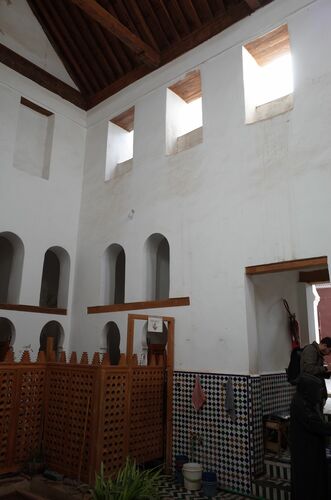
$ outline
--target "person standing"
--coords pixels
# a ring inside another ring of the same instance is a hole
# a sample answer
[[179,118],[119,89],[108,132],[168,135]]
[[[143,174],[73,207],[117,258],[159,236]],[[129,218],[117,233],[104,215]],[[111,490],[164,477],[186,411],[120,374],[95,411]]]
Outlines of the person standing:
[[[323,380],[323,396],[324,404],[328,396],[325,380],[326,379],[330,378],[331,373],[331,364],[324,366],[324,356],[331,354],[331,337],[324,337],[319,344],[315,341],[311,344],[307,345],[303,350],[301,354],[300,365],[300,373],[312,375],[318,377]],[[323,407],[324,405],[322,401]]]
[[331,423],[324,422],[321,410],[321,403],[324,386],[322,380],[315,376],[304,374],[298,379],[297,390],[292,400],[290,414],[290,431],[289,438],[291,457],[291,500],[330,500],[328,497],[328,479],[326,449],[326,437],[331,435]]

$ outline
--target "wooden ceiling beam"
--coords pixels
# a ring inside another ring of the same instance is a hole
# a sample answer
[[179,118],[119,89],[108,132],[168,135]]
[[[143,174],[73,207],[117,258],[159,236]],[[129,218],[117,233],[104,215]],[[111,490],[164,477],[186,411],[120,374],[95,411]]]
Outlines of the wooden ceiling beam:
[[245,0],[245,1],[250,8],[254,11],[261,7],[262,5],[260,0]]
[[149,66],[156,67],[160,64],[160,55],[157,51],[147,44],[134,34],[116,18],[94,0],[69,0],[81,9],[92,19],[100,24],[105,29],[115,36],[124,44],[132,50],[137,55],[140,60]]
[[0,62],[17,72],[33,81],[41,86],[65,99],[81,109],[86,110],[87,107],[86,102],[80,92],[37,66],[21,56],[17,54],[7,47],[0,43]]
[[191,27],[191,28],[196,29],[200,27],[201,26],[201,22],[192,2],[192,0],[178,0],[182,9],[183,13],[186,17]]
[[132,24],[136,33],[141,35],[151,46],[157,50],[159,50],[157,43],[154,36],[146,22],[144,17],[136,1],[137,0],[120,0],[120,2],[116,2],[116,4],[121,4],[123,10],[128,18],[130,24]]

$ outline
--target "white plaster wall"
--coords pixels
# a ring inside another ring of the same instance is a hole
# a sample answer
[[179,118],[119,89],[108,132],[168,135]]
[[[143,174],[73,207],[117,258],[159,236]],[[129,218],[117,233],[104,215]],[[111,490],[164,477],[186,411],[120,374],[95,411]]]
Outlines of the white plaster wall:
[[67,72],[62,62],[56,53],[39,23],[25,0],[0,0],[0,42],[12,50],[66,83],[77,89],[77,87]]
[[[171,258],[170,297],[190,295],[191,307],[149,311],[156,315],[173,315],[176,320],[175,364],[177,369],[214,371],[234,373],[256,372],[258,365],[253,349],[259,342],[256,331],[247,324],[247,315],[251,316],[252,301],[246,300],[245,266],[278,261],[325,255],[331,258],[330,210],[331,148],[329,128],[331,71],[327,62],[331,44],[330,20],[331,6],[329,0],[277,0],[214,38],[129,87],[88,113],[87,149],[78,248],[73,346],[92,351],[98,348],[104,324],[110,320],[116,321],[125,337],[127,312],[86,316],[86,305],[97,305],[100,287],[100,261],[105,248],[112,243],[121,244],[126,251],[126,302],[142,300],[145,271],[144,244],[149,235],[156,232],[163,234],[169,241]],[[278,26],[288,22],[294,61],[295,89],[293,111],[263,122],[246,125],[242,66],[242,44]],[[204,120],[203,143],[177,155],[165,156],[166,114],[166,97],[168,84],[194,67],[200,67],[203,86],[203,112]],[[106,123],[108,119],[135,104],[135,148],[132,171],[104,184]],[[274,345],[278,332],[274,328],[264,349],[262,370],[283,370],[288,362],[289,345],[283,345],[274,360],[270,346]],[[127,216],[134,208],[134,217]]]
[[[19,303],[39,306],[40,289],[44,255],[47,249],[54,246],[63,247],[69,253],[71,262],[71,272],[69,285],[68,316],[60,316],[0,310],[0,317],[7,317],[14,323],[16,330],[15,351],[20,351],[22,346],[31,344],[35,352],[38,348],[40,331],[46,322],[57,319],[62,325],[65,332],[65,345],[68,345],[71,320],[71,306],[74,275],[78,225],[85,146],[85,113],[63,100],[0,64],[0,232],[9,231],[18,235],[23,242],[25,251],[24,255],[23,272]],[[19,112],[21,95],[54,113],[54,128],[48,180],[37,177],[13,167],[15,141],[19,120]]]

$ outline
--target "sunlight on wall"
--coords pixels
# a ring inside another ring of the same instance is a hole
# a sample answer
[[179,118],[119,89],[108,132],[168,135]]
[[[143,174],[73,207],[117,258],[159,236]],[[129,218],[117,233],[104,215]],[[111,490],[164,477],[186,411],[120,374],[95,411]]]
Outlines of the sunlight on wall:
[[270,63],[264,66],[258,66],[255,77],[256,77],[256,85],[258,86],[258,90],[256,94],[257,101],[256,102],[256,106],[264,104],[293,93],[293,80],[292,59],[291,54],[288,53],[276,59]]

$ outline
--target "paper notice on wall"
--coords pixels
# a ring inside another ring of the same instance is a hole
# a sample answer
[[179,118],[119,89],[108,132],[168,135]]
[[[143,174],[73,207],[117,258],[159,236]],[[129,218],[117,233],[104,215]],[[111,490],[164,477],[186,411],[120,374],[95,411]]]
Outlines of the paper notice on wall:
[[139,353],[138,358],[138,364],[141,366],[147,366],[148,364],[148,350],[146,349],[144,349]]
[[152,332],[161,333],[163,332],[163,324],[162,317],[148,317],[148,324],[147,328],[148,332]]

